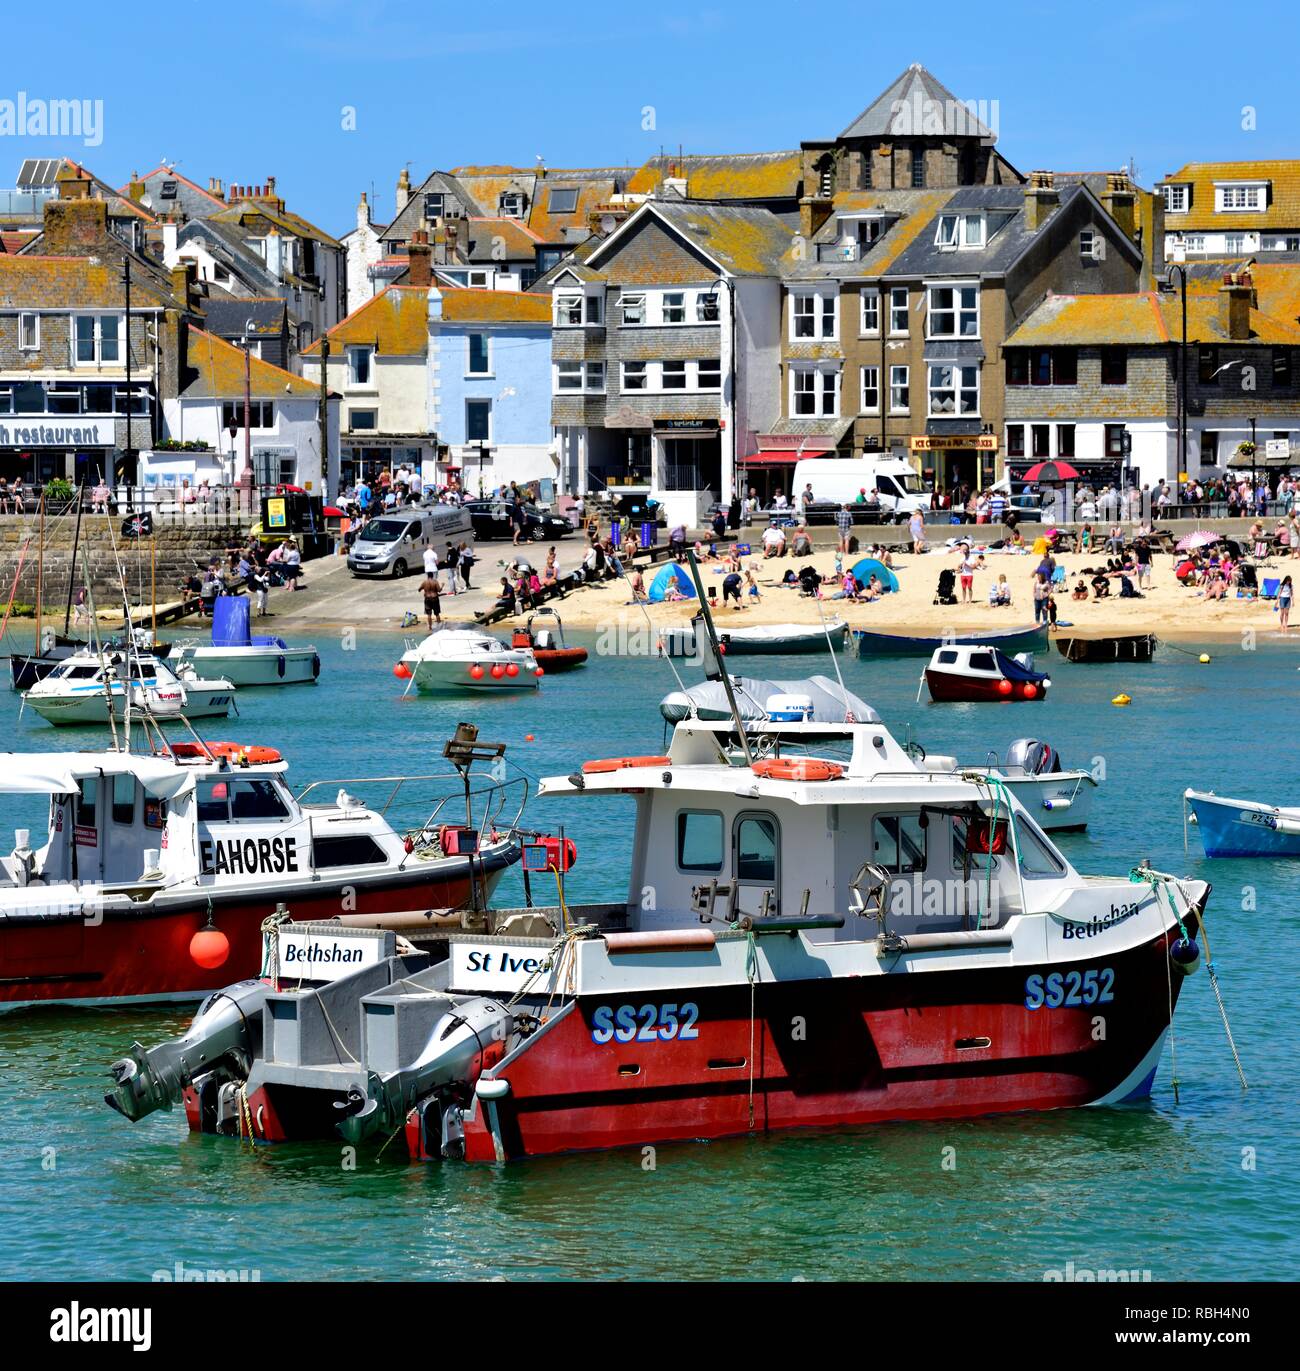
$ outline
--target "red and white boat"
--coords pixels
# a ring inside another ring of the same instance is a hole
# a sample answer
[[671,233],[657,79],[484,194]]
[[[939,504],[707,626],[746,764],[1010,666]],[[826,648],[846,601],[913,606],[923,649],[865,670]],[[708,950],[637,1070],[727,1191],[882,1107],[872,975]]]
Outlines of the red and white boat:
[[[483,932],[451,932],[435,955],[395,943],[394,933],[329,924],[288,925],[296,942],[271,948],[267,966],[318,964],[313,985],[270,974],[210,999],[185,1037],[116,1061],[108,1102],[132,1119],[183,1100],[191,1128],[268,1142],[308,1136],[382,1139],[404,1125],[412,1157],[486,1161],[786,1129],[974,1116],[1136,1100],[1150,1092],[1184,975],[1194,967],[1207,883],[1140,869],[1141,878],[1082,876],[996,777],[918,764],[879,722],[843,725],[839,760],[799,754],[806,725],[766,726],[767,756],[754,758],[731,743],[732,721],[685,721],[675,728],[668,755],[591,760],[541,783],[541,795],[599,809],[593,823],[606,827],[611,807],[636,807],[623,902],[492,912]],[[563,871],[572,856],[554,843],[525,851],[525,863]]]
[[997,702],[1043,700],[1052,682],[1047,674],[1034,670],[1032,654],[1022,653],[1015,657],[1008,656],[995,646],[952,644],[935,649],[922,677],[935,702]]
[[588,650],[584,647],[567,645],[560,616],[553,610],[544,608],[529,616],[524,628],[513,630],[511,646],[516,649],[530,650],[539,666],[549,673],[572,670],[585,665],[588,659]]
[[[33,797],[48,804],[48,834],[35,847],[21,828],[13,852],[0,858],[0,1008],[39,1003],[91,1004],[196,999],[238,977],[257,974],[263,950],[262,923],[282,901],[301,918],[432,908],[485,907],[503,871],[521,857],[514,816],[502,814],[509,802],[521,809],[527,783],[470,780],[468,768],[431,776],[364,778],[315,783],[296,794],[288,787],[286,762],[270,747],[197,741],[156,743],[154,750],[2,754],[0,795]],[[380,809],[347,792],[382,784]],[[421,818],[402,832],[389,819],[396,807]]]

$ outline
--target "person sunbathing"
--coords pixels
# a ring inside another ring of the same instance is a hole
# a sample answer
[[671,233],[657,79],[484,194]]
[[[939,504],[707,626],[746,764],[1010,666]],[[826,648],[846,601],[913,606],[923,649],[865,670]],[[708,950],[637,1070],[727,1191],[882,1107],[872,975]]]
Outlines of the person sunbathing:
[[1072,592],[1072,599],[1076,601],[1086,601],[1088,598],[1088,587],[1086,582],[1081,575]]

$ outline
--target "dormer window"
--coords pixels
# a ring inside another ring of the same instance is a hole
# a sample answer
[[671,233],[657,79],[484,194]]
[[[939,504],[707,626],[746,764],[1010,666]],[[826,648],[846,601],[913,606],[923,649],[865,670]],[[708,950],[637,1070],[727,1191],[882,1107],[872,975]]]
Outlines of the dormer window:
[[988,238],[984,214],[943,214],[939,218],[935,242],[940,249],[952,251],[964,248],[983,248]]
[[1186,184],[1166,185],[1164,189],[1165,209],[1167,213],[1186,213],[1190,206],[1190,186]]
[[524,195],[520,192],[505,192],[499,198],[499,213],[501,217],[518,219],[524,217]]
[[440,193],[425,193],[423,197],[424,219],[430,222],[442,217],[444,213],[444,195]]
[[1216,183],[1216,212],[1262,212],[1267,207],[1267,183],[1231,182],[1233,183]]

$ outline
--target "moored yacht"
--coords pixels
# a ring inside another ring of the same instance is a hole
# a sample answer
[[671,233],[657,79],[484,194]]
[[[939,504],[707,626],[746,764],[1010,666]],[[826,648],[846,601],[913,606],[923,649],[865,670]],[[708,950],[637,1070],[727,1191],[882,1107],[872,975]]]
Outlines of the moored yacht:
[[152,716],[157,721],[228,717],[235,698],[235,686],[227,679],[180,678],[167,664],[150,654],[131,649],[99,651],[87,648],[71,655],[24,693],[24,707],[30,707],[51,725],[106,724],[111,713],[114,720],[123,721],[129,704],[131,711]]

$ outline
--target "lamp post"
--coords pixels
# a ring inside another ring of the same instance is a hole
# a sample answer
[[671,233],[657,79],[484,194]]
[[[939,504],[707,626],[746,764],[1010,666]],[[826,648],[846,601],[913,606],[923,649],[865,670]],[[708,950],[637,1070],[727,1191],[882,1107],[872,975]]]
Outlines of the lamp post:
[[[1257,420],[1256,416],[1252,416],[1249,421],[1251,425],[1251,499],[1253,505],[1256,495],[1257,444],[1256,440]],[[1217,368],[1211,375],[1211,381],[1236,367],[1245,365],[1245,359],[1235,359]]]
[[1176,480],[1179,471],[1186,460],[1187,440],[1186,426],[1187,418],[1187,315],[1186,273],[1184,264],[1176,263],[1167,265],[1167,275],[1171,281],[1175,271],[1179,278],[1181,301],[1181,338],[1178,373],[1179,386],[1178,391],[1178,465],[1174,474]]

